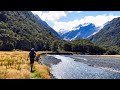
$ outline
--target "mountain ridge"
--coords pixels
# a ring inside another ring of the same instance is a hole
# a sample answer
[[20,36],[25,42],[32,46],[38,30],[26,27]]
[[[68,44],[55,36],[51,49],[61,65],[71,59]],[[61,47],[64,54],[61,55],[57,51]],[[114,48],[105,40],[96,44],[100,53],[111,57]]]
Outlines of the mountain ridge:
[[105,46],[120,46],[120,17],[116,18],[115,18],[106,24],[98,33],[94,35],[89,38],[87,38],[96,44],[96,45]]
[[74,40],[79,38],[83,38],[84,39],[89,38],[87,37],[95,33],[96,31],[96,34],[99,30],[100,29],[93,24],[91,23],[86,23],[83,25],[81,24],[75,27],[74,28],[74,29],[64,34],[61,34],[61,37],[65,40],[69,40],[67,41],[72,40]]

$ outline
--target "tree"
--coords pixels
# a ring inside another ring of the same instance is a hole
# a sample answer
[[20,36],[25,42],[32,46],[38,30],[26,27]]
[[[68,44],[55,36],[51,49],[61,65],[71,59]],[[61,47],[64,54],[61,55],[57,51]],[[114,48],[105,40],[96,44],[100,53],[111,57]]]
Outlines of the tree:
[[108,55],[114,55],[118,54],[118,52],[114,50],[109,50],[105,53]]
[[58,46],[57,41],[53,41],[51,46],[51,50],[54,52],[58,52]]
[[69,43],[64,43],[63,48],[65,51],[71,51],[72,49],[71,44]]
[[31,48],[31,42],[28,40],[24,38],[25,39],[18,40],[17,43],[16,48],[22,50],[30,50]]

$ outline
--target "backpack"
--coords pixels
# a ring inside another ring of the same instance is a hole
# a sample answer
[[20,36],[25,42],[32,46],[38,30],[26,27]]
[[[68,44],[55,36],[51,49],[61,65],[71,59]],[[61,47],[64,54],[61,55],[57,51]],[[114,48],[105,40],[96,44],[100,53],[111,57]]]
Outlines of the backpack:
[[35,51],[30,51],[29,56],[30,54],[30,58],[35,58],[35,53],[36,55]]

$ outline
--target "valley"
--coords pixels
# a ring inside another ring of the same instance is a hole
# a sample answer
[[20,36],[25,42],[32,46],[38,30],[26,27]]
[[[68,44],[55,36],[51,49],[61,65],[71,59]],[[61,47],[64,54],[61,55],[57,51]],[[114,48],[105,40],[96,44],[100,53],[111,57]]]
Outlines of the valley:
[[[54,79],[54,77],[58,79],[120,79],[120,60],[119,62],[120,56],[120,17],[116,17],[105,23],[101,25],[96,25],[100,23],[95,23],[97,20],[93,23],[94,18],[99,18],[97,17],[87,16],[79,21],[80,20],[71,21],[67,24],[64,20],[60,22],[59,19],[62,15],[67,18],[66,12],[65,12],[61,12],[60,16],[59,16],[57,11],[53,13],[53,17],[51,12],[45,12],[40,15],[34,14],[30,11],[0,11],[0,79]],[[35,61],[33,69],[34,72],[30,72],[30,65],[27,59],[30,49],[34,47],[36,54]],[[59,30],[52,29],[59,25],[59,23],[62,29],[62,25],[69,30],[63,28],[61,33]],[[90,19],[91,22],[84,22]],[[72,29],[68,27],[74,26]],[[59,17],[55,17],[57,14]],[[49,26],[53,24],[53,27]],[[67,12],[68,13],[74,13],[72,12]],[[49,16],[46,15],[49,14]],[[83,23],[80,22],[83,21]],[[79,13],[81,12],[76,12]]]

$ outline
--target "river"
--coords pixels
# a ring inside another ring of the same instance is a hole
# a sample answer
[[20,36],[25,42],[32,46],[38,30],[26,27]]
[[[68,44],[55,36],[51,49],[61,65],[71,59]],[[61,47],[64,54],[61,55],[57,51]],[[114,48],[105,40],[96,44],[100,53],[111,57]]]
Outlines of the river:
[[111,57],[105,56],[107,57],[92,55],[47,55],[44,60],[43,63],[50,67],[50,73],[57,79],[120,79],[120,58],[116,57]]

